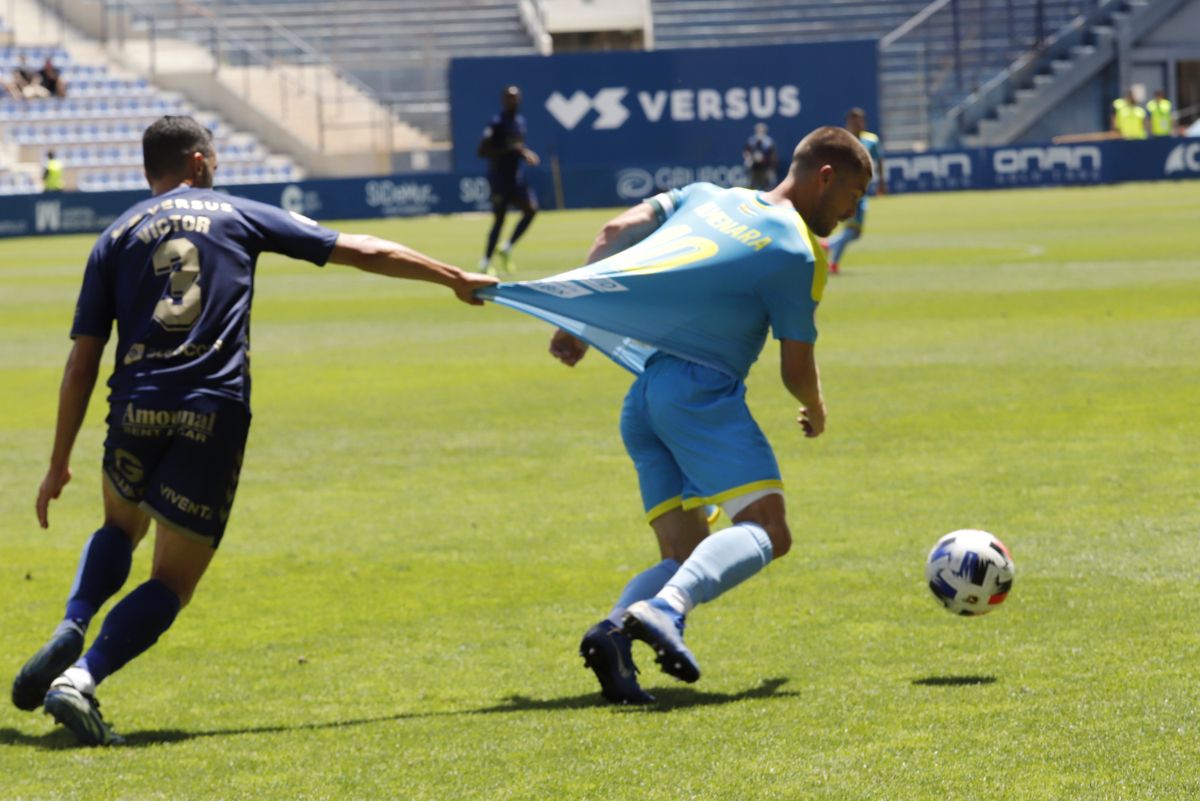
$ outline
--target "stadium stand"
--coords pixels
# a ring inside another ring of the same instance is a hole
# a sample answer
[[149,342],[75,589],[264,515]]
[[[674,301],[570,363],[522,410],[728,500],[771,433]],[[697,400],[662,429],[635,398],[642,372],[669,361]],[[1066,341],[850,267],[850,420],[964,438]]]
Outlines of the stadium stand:
[[[535,0],[345,0],[331,13],[329,0],[124,0],[114,4],[83,0],[59,8],[65,21],[84,26],[87,16],[69,16],[83,6],[104,8],[89,34],[131,70],[153,79],[117,77],[108,67],[75,62],[64,48],[24,47],[30,62],[52,55],[69,81],[70,97],[28,108],[16,101],[0,103],[0,131],[24,158],[41,158],[34,150],[52,144],[63,150],[69,170],[81,186],[125,185],[135,164],[120,147],[133,128],[162,113],[208,107],[258,137],[221,178],[234,182],[303,174],[364,174],[404,168],[394,153],[445,150],[449,137],[448,61],[457,56],[528,55],[548,51],[544,12]],[[870,39],[880,42],[880,128],[887,149],[897,150],[1003,141],[1025,101],[1112,42],[1114,25],[1145,8],[1178,0],[820,0],[650,0],[653,45],[659,49]],[[0,68],[10,70],[17,50],[0,45]],[[213,120],[226,148],[233,139],[229,123]],[[375,158],[352,162],[345,154],[368,152]],[[293,161],[269,155],[270,150],[289,152]],[[192,61],[173,76],[169,67]],[[116,151],[119,161],[101,163]]]
[[[958,125],[945,125],[946,117],[958,116],[953,111],[1015,62],[1037,54],[1088,13],[1099,9],[1110,14],[1125,11],[1129,5],[1125,0],[944,0],[934,3],[881,40],[880,90],[889,145],[914,145],[953,146],[960,143]],[[1080,36],[1055,56],[1061,62],[1092,52],[1094,39]],[[1048,58],[1035,82],[1048,84],[1064,71],[1066,63],[1051,64]]]
[[[446,65],[455,56],[534,54],[538,51],[523,22],[517,0],[365,0],[337,3],[337,14],[329,14],[329,3],[322,0],[262,0],[253,4],[234,0],[193,0],[189,7],[197,13],[181,13],[177,0],[128,0],[135,30],[145,30],[153,23],[155,37],[178,37],[209,48],[223,36],[222,57],[236,65],[240,58],[248,63],[308,64],[327,59],[375,94],[398,117],[439,141],[449,139]],[[216,19],[211,10],[219,6],[219,35],[214,30]]]
[[763,0],[750,4],[736,0],[652,0],[655,44],[659,48],[704,47],[788,43],[860,38],[877,39],[902,24],[928,4],[929,0],[828,0],[818,3],[799,3],[792,0]]
[[141,135],[146,125],[164,114],[191,114],[214,131],[222,157],[217,180],[222,185],[298,180],[304,175],[288,156],[271,155],[252,133],[239,133],[217,115],[196,108],[177,93],[159,90],[146,80],[112,74],[106,65],[78,63],[67,50],[59,46],[31,45],[0,46],[0,74],[9,75],[22,58],[33,65],[51,57],[69,84],[69,96],[62,98],[0,99],[0,144],[7,167],[0,172],[0,194],[22,194],[41,191],[42,160],[51,148],[63,162],[67,188],[87,191],[146,188],[141,168]]
[[[751,5],[732,0],[653,0],[655,44],[658,48],[727,46],[865,38],[880,39],[880,93],[882,138],[890,150],[1004,141],[1004,136],[986,136],[1001,124],[981,119],[989,114],[1012,118],[1017,102],[1071,70],[1073,60],[1089,58],[1121,17],[1150,4],[1153,0],[925,0],[915,2],[871,0],[827,0],[818,4],[789,0],[761,0]],[[1007,74],[1024,61],[1033,61],[1053,42],[1059,48],[1019,74],[1026,84],[1013,86]],[[975,102],[983,89],[999,79],[982,105]],[[963,136],[978,131],[982,121],[982,135]]]

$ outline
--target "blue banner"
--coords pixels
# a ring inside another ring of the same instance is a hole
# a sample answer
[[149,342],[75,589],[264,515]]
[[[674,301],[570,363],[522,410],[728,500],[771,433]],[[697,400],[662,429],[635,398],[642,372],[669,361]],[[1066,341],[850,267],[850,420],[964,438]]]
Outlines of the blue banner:
[[895,193],[956,190],[982,190],[1019,187],[1089,185],[1136,181],[1200,177],[1200,139],[1156,138],[1136,141],[1119,140],[1072,144],[1020,145],[984,149],[915,153],[885,154],[884,167],[889,192]]
[[[893,193],[1097,184],[1174,179],[1200,178],[1200,139],[1168,138],[1132,142],[1120,141],[1065,145],[1022,146],[958,151],[884,154],[889,190]],[[276,205],[320,220],[371,219],[490,210],[487,178],[475,173],[421,173],[363,178],[321,179],[294,183],[228,187],[225,191]],[[723,186],[747,185],[747,174],[739,159],[694,163],[679,161],[618,163],[613,165],[563,168],[557,182],[545,167],[529,171],[529,180],[547,208],[588,208],[628,206],[661,191],[703,180]],[[0,197],[0,237],[100,232],[129,207],[148,196],[147,190],[104,193],[58,193]]]
[[449,70],[455,166],[458,171],[483,170],[476,149],[486,125],[499,110],[501,90],[512,83],[520,87],[523,97],[521,111],[528,124],[527,144],[545,160],[555,156],[563,168],[585,165],[612,165],[632,161],[698,163],[741,158],[742,148],[757,122],[766,122],[784,160],[801,136],[819,125],[842,124],[848,107],[861,106],[877,125],[877,45],[873,39],[815,44],[454,59]]

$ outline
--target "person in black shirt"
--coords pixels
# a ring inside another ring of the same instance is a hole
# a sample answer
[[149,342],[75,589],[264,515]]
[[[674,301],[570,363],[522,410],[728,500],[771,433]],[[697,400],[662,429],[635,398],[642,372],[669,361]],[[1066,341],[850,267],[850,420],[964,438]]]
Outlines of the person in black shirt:
[[525,145],[526,121],[519,111],[521,96],[518,86],[508,86],[502,93],[502,111],[494,116],[485,129],[477,151],[479,156],[489,160],[488,179],[490,183],[493,224],[488,237],[485,254],[480,263],[480,272],[495,273],[491,263],[509,206],[515,206],[522,211],[522,215],[508,240],[499,248],[499,257],[502,268],[508,273],[516,272],[510,250],[530,225],[538,209],[536,193],[527,185],[524,169],[525,165],[536,166],[540,163],[539,157]]

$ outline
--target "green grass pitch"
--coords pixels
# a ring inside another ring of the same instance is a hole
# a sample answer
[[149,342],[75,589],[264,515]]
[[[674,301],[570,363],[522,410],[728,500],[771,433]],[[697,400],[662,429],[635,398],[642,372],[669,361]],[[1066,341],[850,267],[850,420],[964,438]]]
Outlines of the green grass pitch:
[[[595,353],[571,371],[545,354],[550,327],[504,308],[466,308],[441,288],[263,258],[254,315],[254,422],[231,530],[192,604],[158,645],[100,688],[105,712],[130,746],[82,751],[47,718],[0,704],[0,800],[132,799],[658,800],[1186,799],[1200,796],[1200,634],[1197,626],[1200,513],[1200,182],[1082,189],[909,196],[873,200],[866,237],[851,249],[825,294],[818,351],[830,414],[826,436],[806,442],[779,379],[773,342],[749,378],[751,405],[780,456],[796,545],[791,555],[691,617],[688,638],[706,673],[696,686],[673,685],[638,644],[643,684],[662,699],[653,708],[606,707],[575,651],[583,630],[606,612],[625,581],[657,557],[616,427],[628,375]],[[5,684],[58,621],[83,539],[97,527],[104,391],[99,387],[74,457],[75,479],[51,510],[51,530],[38,530],[32,504],[45,466],[74,299],[91,236],[0,243],[0,678]],[[988,528],[1010,545],[1019,573],[1009,602],[985,619],[958,619],[940,610],[923,584],[923,559],[939,535],[958,527]],[[606,212],[543,213],[516,251],[522,278],[578,266]],[[343,225],[397,239],[468,267],[476,263],[489,220],[470,216]],[[130,582],[145,579],[149,548],[141,550]]]

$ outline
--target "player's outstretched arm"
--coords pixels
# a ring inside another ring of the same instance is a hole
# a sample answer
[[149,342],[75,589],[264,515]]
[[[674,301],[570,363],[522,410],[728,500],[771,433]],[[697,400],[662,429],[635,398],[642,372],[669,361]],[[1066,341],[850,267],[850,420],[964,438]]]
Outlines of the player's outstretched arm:
[[781,339],[781,375],[786,388],[801,404],[800,415],[797,421],[803,428],[807,437],[814,438],[821,435],[825,429],[826,413],[813,343],[804,342],[796,340]]
[[352,266],[365,271],[392,277],[433,282],[450,288],[461,301],[473,305],[484,305],[474,294],[475,290],[498,283],[498,279],[484,274],[466,272],[457,267],[439,261],[398,243],[368,235],[340,233],[328,261],[335,263]]
[[104,340],[94,336],[77,336],[68,358],[61,384],[54,442],[49,466],[40,487],[35,507],[41,528],[48,528],[48,509],[50,501],[59,497],[63,488],[71,480],[70,459],[76,438],[84,420],[92,391],[95,385],[105,344]]
[[588,254],[586,263],[590,264],[620,252],[639,242],[659,227],[660,223],[655,208],[648,202],[642,201],[606,223],[599,232]]
[[[606,223],[596,237],[586,259],[586,264],[591,264],[621,251],[639,242],[655,230],[660,224],[654,207],[649,202],[641,202]],[[559,328],[552,336],[549,348],[550,354],[568,366],[573,366],[583,358],[588,348],[588,343]]]

